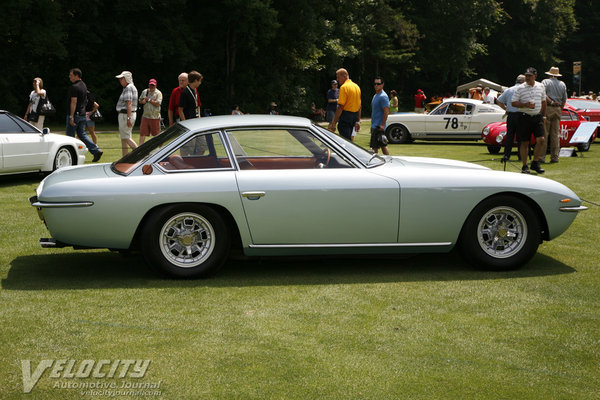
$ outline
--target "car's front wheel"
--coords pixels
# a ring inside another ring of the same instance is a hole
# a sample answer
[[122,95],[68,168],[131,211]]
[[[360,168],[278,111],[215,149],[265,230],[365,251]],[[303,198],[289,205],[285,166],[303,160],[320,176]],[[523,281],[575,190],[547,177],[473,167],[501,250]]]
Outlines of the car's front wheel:
[[492,154],[498,154],[500,152],[501,148],[500,146],[496,146],[488,145],[487,148],[489,153]]
[[475,267],[480,269],[501,271],[515,269],[520,267],[531,259],[536,252],[541,240],[540,223],[536,212],[523,200],[515,197],[504,195],[498,195],[485,200],[475,207],[464,224],[459,240],[459,248],[464,257]]
[[399,144],[410,143],[412,140],[411,136],[406,127],[402,125],[392,125],[387,129],[386,134],[390,143],[393,144]]
[[159,208],[150,215],[143,227],[141,238],[141,249],[146,262],[154,269],[169,276],[179,278],[202,278],[214,274],[226,260],[230,246],[230,240],[227,227],[222,216],[212,208],[204,205],[190,204],[179,204]]
[[55,155],[53,163],[53,171],[63,167],[74,165],[74,158],[72,150],[67,147],[61,147]]
[[577,146],[578,151],[583,152],[589,151],[591,144],[593,141],[593,136],[588,142],[579,144]]

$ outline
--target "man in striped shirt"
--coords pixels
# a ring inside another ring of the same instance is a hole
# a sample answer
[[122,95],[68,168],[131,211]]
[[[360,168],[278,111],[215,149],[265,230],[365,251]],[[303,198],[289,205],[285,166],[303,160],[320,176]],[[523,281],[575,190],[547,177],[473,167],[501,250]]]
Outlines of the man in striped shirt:
[[539,161],[543,156],[542,149],[545,149],[545,135],[544,122],[546,111],[546,94],[544,85],[536,81],[537,75],[537,70],[530,66],[525,73],[525,82],[517,88],[512,98],[511,104],[518,109],[520,113],[517,128],[517,137],[520,142],[520,152],[522,163],[522,173],[530,173],[527,163],[529,148],[530,138],[533,133],[536,141],[533,159],[531,163],[531,169],[540,174],[546,172],[541,167]]

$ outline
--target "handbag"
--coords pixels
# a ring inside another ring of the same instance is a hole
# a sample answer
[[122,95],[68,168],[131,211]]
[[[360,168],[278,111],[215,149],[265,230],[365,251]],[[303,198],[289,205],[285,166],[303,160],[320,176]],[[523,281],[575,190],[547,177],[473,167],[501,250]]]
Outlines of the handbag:
[[30,122],[38,122],[39,118],[39,114],[34,111],[30,111],[30,112],[27,116],[27,121]]
[[98,109],[91,114],[90,115],[89,119],[95,122],[98,122],[102,120],[103,118],[102,114],[101,114]]
[[41,98],[38,105],[37,109],[37,113],[40,115],[52,115],[56,113],[56,109],[55,108],[49,100],[47,96],[45,98]]

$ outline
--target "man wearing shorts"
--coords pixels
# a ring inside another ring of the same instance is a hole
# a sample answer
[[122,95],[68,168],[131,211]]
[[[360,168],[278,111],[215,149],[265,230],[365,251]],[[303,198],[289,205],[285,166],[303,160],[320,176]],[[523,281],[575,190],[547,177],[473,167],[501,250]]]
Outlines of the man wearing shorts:
[[539,161],[542,155],[541,153],[545,148],[545,135],[544,122],[546,111],[546,94],[544,85],[536,81],[537,73],[536,68],[530,67],[525,71],[525,82],[517,88],[512,98],[512,106],[519,108],[519,116],[517,126],[517,137],[520,142],[520,152],[522,163],[522,173],[530,173],[527,163],[529,148],[530,138],[533,133],[536,141],[533,159],[531,163],[531,169],[540,174],[546,172],[541,167]]
[[371,132],[370,146],[376,155],[381,147],[383,155],[390,155],[386,144],[382,143],[381,139],[381,135],[384,135],[387,118],[389,114],[389,97],[383,89],[384,85],[383,79],[377,76],[374,80],[375,94],[372,99]]
[[116,106],[116,109],[119,114],[118,117],[119,129],[122,146],[122,155],[125,156],[128,152],[128,145],[132,150],[138,147],[132,137],[132,129],[136,119],[136,112],[138,104],[138,92],[133,83],[132,73],[128,71],[124,71],[120,74],[115,76],[119,81],[123,89]]
[[139,143],[140,145],[144,143],[145,137],[150,135],[155,136],[160,133],[160,111],[163,95],[157,88],[157,83],[156,79],[149,79],[149,87],[143,91],[139,99],[139,103],[144,105],[144,109],[140,127],[140,138]]
[[346,69],[341,68],[336,71],[336,77],[341,86],[339,90],[338,105],[333,121],[329,124],[328,128],[331,132],[335,132],[336,123],[340,135],[350,141],[353,141],[354,134],[360,129],[361,107],[361,91],[359,86],[350,79]]

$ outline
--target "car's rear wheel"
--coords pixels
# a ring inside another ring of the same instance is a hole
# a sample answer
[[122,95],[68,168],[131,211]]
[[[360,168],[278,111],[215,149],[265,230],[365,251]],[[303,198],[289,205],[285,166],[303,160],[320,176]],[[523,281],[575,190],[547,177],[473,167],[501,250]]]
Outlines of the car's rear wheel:
[[141,237],[141,249],[147,263],[154,269],[169,276],[179,278],[202,278],[214,274],[222,265],[226,259],[230,246],[230,240],[225,222],[221,215],[213,209],[205,205],[189,204],[180,204],[168,206],[155,210],[149,217],[144,225]]
[[67,147],[61,147],[55,155],[53,163],[53,171],[64,167],[74,165],[74,160],[75,158],[71,149]]
[[485,200],[475,207],[464,224],[459,240],[459,248],[464,256],[475,268],[489,270],[509,270],[519,268],[533,257],[541,241],[540,224],[537,214],[525,201],[515,197],[504,195],[498,195]]
[[498,154],[500,152],[501,148],[500,146],[496,146],[488,145],[487,148],[489,153],[492,154]]
[[412,140],[411,136],[406,127],[402,125],[393,125],[387,128],[386,135],[390,143],[393,144],[399,144],[410,143]]

